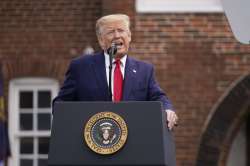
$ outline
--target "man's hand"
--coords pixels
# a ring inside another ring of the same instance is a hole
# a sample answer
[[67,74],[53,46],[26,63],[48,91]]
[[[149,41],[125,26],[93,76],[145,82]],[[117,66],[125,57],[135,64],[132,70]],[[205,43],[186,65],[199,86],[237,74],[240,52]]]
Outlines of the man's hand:
[[178,117],[174,111],[170,110],[166,110],[167,116],[167,125],[170,130],[172,130],[174,126],[177,126],[178,122]]

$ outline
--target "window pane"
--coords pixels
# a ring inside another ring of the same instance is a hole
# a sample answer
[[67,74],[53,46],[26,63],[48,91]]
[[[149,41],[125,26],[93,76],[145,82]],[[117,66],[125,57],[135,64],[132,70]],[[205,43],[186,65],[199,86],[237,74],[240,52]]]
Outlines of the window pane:
[[33,160],[27,159],[21,159],[20,162],[20,166],[33,166]]
[[38,108],[50,108],[51,106],[51,92],[49,91],[39,91],[38,94]]
[[49,114],[38,114],[38,130],[50,130],[51,124],[51,115]]
[[20,153],[23,154],[33,154],[33,138],[21,138],[20,141]]
[[49,138],[48,137],[46,138],[39,138],[39,154],[48,154],[49,148]]
[[33,108],[33,91],[20,91],[19,95],[21,96],[19,96],[20,102],[20,108]]
[[38,164],[38,166],[47,166],[48,165],[47,160],[48,159],[39,159]]
[[33,114],[20,114],[20,130],[32,130],[33,128]]

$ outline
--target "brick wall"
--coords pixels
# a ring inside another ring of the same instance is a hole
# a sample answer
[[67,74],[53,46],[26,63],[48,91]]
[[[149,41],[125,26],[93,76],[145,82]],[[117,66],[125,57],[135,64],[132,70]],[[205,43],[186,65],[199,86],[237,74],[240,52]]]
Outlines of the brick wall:
[[243,75],[249,73],[250,69],[250,46],[239,44],[234,38],[224,14],[137,14],[135,20],[134,43],[132,47],[132,53],[141,59],[151,62],[155,65],[157,78],[163,88],[173,102],[177,112],[180,117],[180,126],[175,130],[177,151],[177,165],[195,165],[197,153],[199,146],[199,142],[205,123],[204,123],[219,98],[227,89],[231,83]]
[[[6,0],[1,0],[0,5],[0,58],[4,63],[5,75],[7,80],[17,77],[28,76],[44,76],[55,77],[62,80],[64,75],[65,69],[70,59],[82,53],[84,49],[87,45],[91,45],[95,49],[99,49],[99,48],[95,35],[95,20],[100,17],[101,13],[100,9],[102,2],[98,0],[87,1],[77,0],[72,1],[62,0],[57,1],[37,0],[28,0],[22,1],[14,0],[10,1]],[[44,64],[47,64],[45,68]]]

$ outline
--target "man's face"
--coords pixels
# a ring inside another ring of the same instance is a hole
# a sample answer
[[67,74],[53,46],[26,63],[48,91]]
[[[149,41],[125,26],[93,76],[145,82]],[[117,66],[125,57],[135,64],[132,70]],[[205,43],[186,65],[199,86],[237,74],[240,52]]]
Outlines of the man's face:
[[100,36],[98,36],[99,43],[103,50],[106,50],[112,45],[110,44],[114,42],[117,46],[117,51],[116,56],[121,58],[123,56],[128,53],[129,46],[131,39],[131,32],[123,21],[116,21],[112,22],[108,22],[104,25],[101,28],[101,32]]

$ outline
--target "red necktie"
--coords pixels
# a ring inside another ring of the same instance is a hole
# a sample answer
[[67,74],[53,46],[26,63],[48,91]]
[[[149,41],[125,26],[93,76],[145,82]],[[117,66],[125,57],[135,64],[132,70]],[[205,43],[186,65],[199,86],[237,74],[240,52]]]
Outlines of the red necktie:
[[113,98],[115,102],[117,102],[121,101],[122,97],[123,80],[123,78],[120,67],[121,62],[120,59],[116,59],[115,64],[116,64],[114,72],[114,98]]

